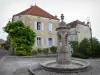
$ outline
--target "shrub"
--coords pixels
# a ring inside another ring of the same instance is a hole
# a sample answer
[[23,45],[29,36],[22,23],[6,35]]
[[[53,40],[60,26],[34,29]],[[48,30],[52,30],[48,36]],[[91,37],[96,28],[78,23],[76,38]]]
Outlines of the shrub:
[[16,55],[21,56],[31,56],[32,54],[32,52],[31,47],[29,47],[25,49],[22,48],[24,47],[18,47],[16,50]]
[[43,51],[44,54],[48,54],[49,52],[49,48],[44,48]]
[[57,47],[54,46],[50,47],[51,54],[52,53],[56,53],[57,49]]
[[25,56],[26,55],[26,51],[24,50],[16,50],[16,55],[21,56]]
[[42,53],[42,49],[41,48],[37,48],[37,51],[40,55]]
[[76,57],[86,59],[90,57],[87,56],[82,55],[84,54],[78,53],[74,53],[73,52],[72,57]]
[[37,55],[38,51],[37,53],[37,50],[33,50],[32,53],[33,55]]

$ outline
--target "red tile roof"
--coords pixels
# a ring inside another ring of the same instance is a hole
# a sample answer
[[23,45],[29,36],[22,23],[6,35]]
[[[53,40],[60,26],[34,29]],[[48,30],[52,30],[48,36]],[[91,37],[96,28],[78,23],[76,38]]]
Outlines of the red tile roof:
[[43,17],[54,19],[59,20],[58,18],[50,14],[36,5],[35,6],[31,6],[31,7],[19,13],[14,15],[15,16],[24,15],[28,14],[29,15],[33,15]]
[[74,20],[76,21],[73,21],[67,24],[68,25],[75,25],[79,24],[87,26],[89,25],[85,24],[85,22],[82,22],[78,20]]
[[72,25],[82,24],[83,25],[85,23],[78,20],[74,20],[76,21],[73,21],[67,24]]

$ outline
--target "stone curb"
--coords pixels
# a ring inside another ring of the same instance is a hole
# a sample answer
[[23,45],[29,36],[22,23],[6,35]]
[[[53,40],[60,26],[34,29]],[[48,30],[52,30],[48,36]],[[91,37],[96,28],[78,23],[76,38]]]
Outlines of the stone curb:
[[56,57],[58,55],[56,54],[51,54],[49,55],[41,55],[29,56],[7,56],[7,58],[10,58],[12,57],[15,58],[13,57],[18,58],[37,58],[50,57]]
[[[41,67],[45,70],[59,73],[60,72],[61,73],[65,72],[66,73],[70,73],[83,72],[90,69],[90,63],[87,61],[81,60],[77,60],[73,59],[73,61],[80,61],[78,62],[74,62],[74,63],[82,65],[82,66],[75,68],[71,68],[65,67],[67,68],[63,67],[64,68],[60,67],[61,68],[49,66],[47,65],[50,64],[51,62],[51,64],[56,62],[56,60],[51,60],[44,62],[40,63]],[[80,63],[79,64],[79,62],[80,62]],[[81,62],[82,62],[82,63],[81,64]]]

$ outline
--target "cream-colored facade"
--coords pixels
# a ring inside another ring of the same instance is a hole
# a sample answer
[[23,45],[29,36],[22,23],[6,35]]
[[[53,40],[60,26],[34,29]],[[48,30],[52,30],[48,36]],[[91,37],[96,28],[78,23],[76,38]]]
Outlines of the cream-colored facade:
[[70,38],[71,41],[76,41],[80,42],[85,38],[90,39],[91,37],[90,27],[87,25],[85,25],[77,24],[75,28],[70,29],[70,35],[71,33]]
[[[19,16],[15,16],[13,17],[13,21],[21,21],[26,25],[30,27],[36,32],[36,36],[35,47],[39,47],[44,48],[45,47],[49,47],[52,45],[49,45],[49,43],[48,39],[51,38],[52,38],[52,42],[51,42],[53,47],[53,45],[56,46],[57,46],[57,34],[56,29],[58,25],[59,21],[59,20],[48,18],[38,16],[30,15],[21,15]],[[40,22],[41,23],[40,30],[37,30],[37,22]],[[40,41],[41,45],[38,46],[37,42],[38,44],[37,38],[40,37],[41,39],[41,43]],[[48,25],[51,24],[51,26]]]

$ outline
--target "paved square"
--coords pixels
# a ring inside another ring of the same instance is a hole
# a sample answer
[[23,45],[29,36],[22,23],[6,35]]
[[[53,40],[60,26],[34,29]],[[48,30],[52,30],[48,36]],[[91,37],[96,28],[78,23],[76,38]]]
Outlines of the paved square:
[[[41,57],[14,57],[8,56],[8,58],[7,56],[1,64],[0,62],[0,75],[30,75],[29,70],[28,72],[28,67],[34,65],[35,65],[40,62],[43,61],[55,59],[55,57],[45,57],[47,58]],[[100,59],[84,59],[87,60],[90,62],[92,67],[90,71],[83,72],[83,73],[69,74],[63,74],[59,73],[61,74],[50,72],[46,72],[42,70],[36,72],[37,75],[40,75],[42,71],[43,74],[41,75],[86,75],[84,74],[89,75],[100,75]],[[47,74],[44,74],[45,73]]]

